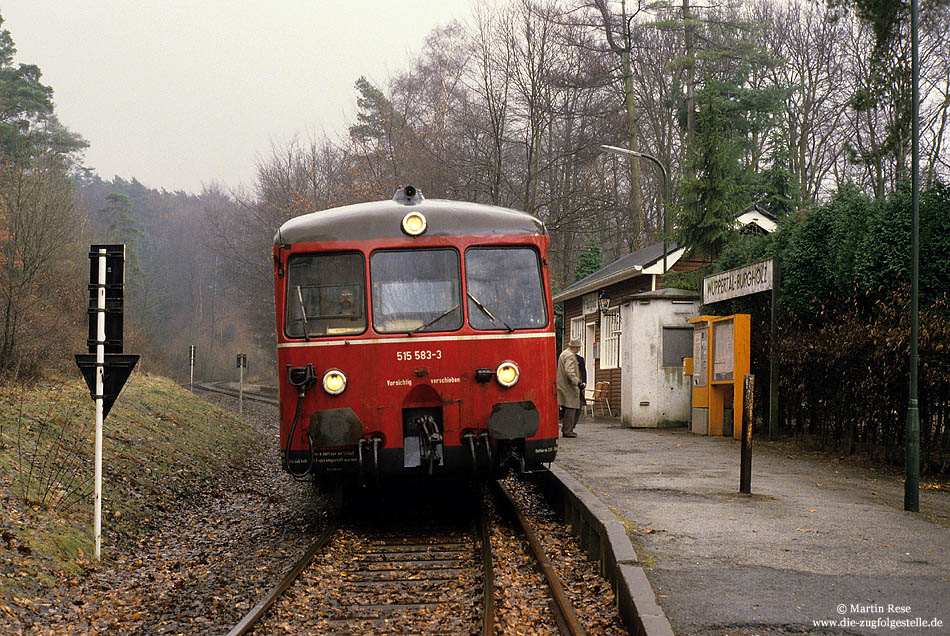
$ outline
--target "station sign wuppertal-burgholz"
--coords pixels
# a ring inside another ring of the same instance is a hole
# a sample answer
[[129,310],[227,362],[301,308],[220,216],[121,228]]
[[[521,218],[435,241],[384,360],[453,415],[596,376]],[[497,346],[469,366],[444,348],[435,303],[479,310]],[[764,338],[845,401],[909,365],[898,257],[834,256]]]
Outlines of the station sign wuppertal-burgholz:
[[742,267],[715,274],[704,278],[703,287],[703,305],[772,289],[774,269],[772,258]]

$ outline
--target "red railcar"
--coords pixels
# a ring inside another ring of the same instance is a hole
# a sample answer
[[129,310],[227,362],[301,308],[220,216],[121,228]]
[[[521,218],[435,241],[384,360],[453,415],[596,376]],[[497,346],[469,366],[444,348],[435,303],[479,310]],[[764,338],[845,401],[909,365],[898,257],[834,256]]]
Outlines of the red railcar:
[[547,262],[548,237],[542,222],[527,214],[505,208],[443,200],[425,200],[413,186],[398,189],[393,200],[346,206],[301,216],[285,223],[275,235],[274,262],[280,405],[280,447],[284,468],[295,477],[309,476],[343,483],[391,475],[493,475],[510,468],[526,470],[554,460],[558,434],[553,317]]

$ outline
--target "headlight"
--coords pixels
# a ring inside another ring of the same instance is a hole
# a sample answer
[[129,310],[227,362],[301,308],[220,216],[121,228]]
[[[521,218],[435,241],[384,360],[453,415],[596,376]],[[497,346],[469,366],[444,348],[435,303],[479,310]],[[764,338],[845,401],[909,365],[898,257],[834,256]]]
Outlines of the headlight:
[[516,364],[512,362],[502,362],[497,368],[495,374],[498,383],[504,387],[510,387],[516,384],[519,378],[519,370]]
[[422,213],[414,211],[406,214],[402,220],[402,228],[404,232],[412,236],[417,236],[423,234],[427,228],[427,221]]
[[337,395],[341,393],[345,390],[347,382],[346,376],[340,370],[330,370],[325,373],[322,383],[325,391],[331,395]]

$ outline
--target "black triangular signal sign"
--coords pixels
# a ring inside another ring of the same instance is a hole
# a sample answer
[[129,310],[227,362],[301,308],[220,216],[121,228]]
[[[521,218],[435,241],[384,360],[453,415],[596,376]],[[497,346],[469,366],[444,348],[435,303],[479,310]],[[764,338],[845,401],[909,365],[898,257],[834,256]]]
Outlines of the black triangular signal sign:
[[[103,381],[104,386],[103,395],[103,420],[107,415],[139,359],[139,355],[119,354],[105,354]],[[76,363],[83,375],[89,388],[92,399],[96,399],[95,389],[96,381],[96,354],[76,354]]]

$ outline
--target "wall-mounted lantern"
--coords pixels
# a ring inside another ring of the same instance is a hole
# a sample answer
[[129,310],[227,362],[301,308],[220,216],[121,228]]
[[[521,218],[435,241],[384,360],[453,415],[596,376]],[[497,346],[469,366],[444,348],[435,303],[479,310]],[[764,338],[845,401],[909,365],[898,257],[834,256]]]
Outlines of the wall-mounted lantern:
[[602,289],[599,293],[598,300],[599,308],[601,313],[605,313],[609,310],[610,306],[610,299],[606,291]]

